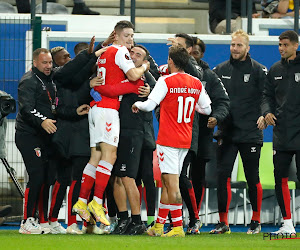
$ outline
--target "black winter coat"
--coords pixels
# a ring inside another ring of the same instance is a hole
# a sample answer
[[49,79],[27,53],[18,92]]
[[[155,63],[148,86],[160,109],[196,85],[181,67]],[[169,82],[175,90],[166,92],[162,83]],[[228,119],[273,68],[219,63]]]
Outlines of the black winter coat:
[[263,93],[263,104],[262,106],[263,114],[273,113],[277,117],[276,124],[273,130],[273,148],[276,150],[281,150],[285,151],[292,150],[300,150],[300,52],[297,52],[297,55],[295,59],[290,61],[283,59],[277,62],[271,67],[267,77],[268,80]]
[[234,60],[233,58],[218,65],[213,69],[221,79],[228,94],[230,99],[230,116],[217,128],[223,130],[224,139],[226,138],[234,143],[263,143],[263,132],[257,128],[257,120],[262,114],[261,108],[262,94],[264,87],[264,85],[267,80],[266,76],[267,70],[265,67],[254,60],[248,55],[245,61]]

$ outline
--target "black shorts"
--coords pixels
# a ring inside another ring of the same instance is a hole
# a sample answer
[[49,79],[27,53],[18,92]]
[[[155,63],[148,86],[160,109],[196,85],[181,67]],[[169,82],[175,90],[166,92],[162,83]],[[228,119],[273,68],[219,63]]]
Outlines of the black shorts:
[[144,136],[136,135],[133,135],[129,136],[120,136],[117,155],[117,159],[113,169],[113,173],[115,176],[122,177],[128,177],[136,179],[139,167],[141,152],[144,138],[142,137]]

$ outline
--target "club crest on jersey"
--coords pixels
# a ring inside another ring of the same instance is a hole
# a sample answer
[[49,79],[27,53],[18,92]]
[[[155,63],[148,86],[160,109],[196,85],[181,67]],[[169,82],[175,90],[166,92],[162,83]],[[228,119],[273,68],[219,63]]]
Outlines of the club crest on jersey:
[[125,54],[125,59],[127,60],[131,60],[130,56],[127,54]]
[[99,57],[98,64],[105,64],[106,63],[106,59],[100,59]]
[[35,152],[37,157],[41,157],[41,149],[39,148],[35,148],[34,150]]
[[295,73],[295,82],[300,82],[300,73]]
[[244,74],[244,82],[249,82],[250,78],[250,74]]

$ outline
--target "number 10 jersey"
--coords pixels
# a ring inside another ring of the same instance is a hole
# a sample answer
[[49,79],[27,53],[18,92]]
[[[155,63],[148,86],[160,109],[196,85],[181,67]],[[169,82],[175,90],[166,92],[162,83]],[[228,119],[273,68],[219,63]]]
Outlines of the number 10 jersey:
[[211,102],[209,97],[206,92],[199,79],[185,73],[174,73],[169,75],[160,77],[148,98],[154,101],[158,106],[160,103],[160,114],[159,129],[157,141],[157,144],[164,146],[179,148],[190,148],[191,145],[193,121],[196,103],[203,109],[209,106]]

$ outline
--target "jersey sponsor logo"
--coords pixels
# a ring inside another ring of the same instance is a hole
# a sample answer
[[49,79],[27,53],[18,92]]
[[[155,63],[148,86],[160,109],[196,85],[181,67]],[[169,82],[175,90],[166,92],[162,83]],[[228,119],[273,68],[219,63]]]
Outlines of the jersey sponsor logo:
[[295,82],[300,82],[300,73],[295,73]]
[[249,82],[250,78],[250,74],[244,74],[244,82]]
[[231,76],[226,76],[222,75],[222,78],[225,79],[231,79]]
[[164,153],[163,152],[159,152],[159,159],[161,162],[164,161]]
[[41,157],[41,149],[39,148],[34,148],[34,150],[36,154],[37,157]]
[[122,164],[120,170],[120,171],[125,172],[126,172],[126,164]]
[[256,151],[256,147],[251,147],[251,153],[255,153]]
[[282,80],[282,76],[276,76],[278,77],[274,77],[274,80]]

